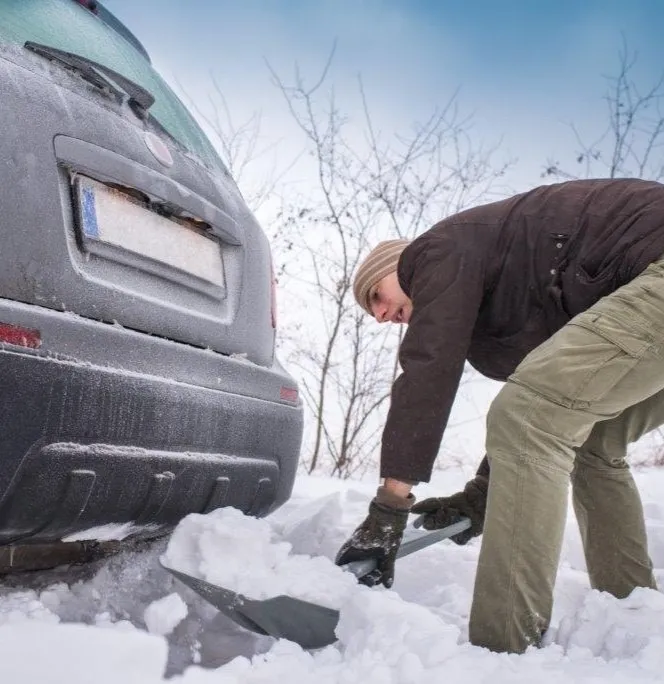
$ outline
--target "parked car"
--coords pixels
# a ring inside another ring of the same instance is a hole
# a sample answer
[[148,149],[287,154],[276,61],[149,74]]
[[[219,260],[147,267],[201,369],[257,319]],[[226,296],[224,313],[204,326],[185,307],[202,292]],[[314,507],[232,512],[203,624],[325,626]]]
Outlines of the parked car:
[[100,3],[71,0],[4,0],[0,5],[0,296],[0,571],[88,558],[121,541],[164,535],[185,515],[231,505],[258,517],[270,512],[290,498],[302,439],[302,406],[296,383],[275,358],[275,296],[269,242],[203,130],[155,70],[142,44]]

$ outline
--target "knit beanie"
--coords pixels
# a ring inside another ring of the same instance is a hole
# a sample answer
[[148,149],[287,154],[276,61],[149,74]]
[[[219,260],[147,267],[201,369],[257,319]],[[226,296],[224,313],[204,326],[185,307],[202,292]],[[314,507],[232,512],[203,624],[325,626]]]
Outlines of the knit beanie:
[[385,276],[397,270],[398,261],[401,254],[410,241],[405,239],[394,239],[381,242],[370,252],[360,265],[354,278],[353,289],[355,298],[360,306],[371,315],[371,309],[368,298],[370,289]]

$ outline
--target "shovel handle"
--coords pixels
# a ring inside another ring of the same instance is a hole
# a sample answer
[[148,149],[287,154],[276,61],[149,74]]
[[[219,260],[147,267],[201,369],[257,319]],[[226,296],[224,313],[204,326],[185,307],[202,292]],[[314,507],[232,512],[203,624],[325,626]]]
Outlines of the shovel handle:
[[[401,544],[397,554],[397,558],[402,558],[436,543],[460,533],[470,528],[472,522],[467,518],[462,518],[457,522],[443,528],[427,532],[419,530],[423,516],[419,516],[411,527],[406,530]],[[359,579],[373,572],[376,568],[377,564],[374,558],[360,561],[354,561],[343,566]]]

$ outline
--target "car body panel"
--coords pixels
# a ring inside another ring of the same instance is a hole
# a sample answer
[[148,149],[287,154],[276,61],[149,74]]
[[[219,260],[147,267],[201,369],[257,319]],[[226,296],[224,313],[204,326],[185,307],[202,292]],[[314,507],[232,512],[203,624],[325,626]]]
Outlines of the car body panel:
[[[225,353],[246,353],[254,362],[270,365],[274,349],[274,331],[271,326],[270,254],[267,239],[231,181],[227,182],[221,172],[209,170],[172,144],[170,149],[176,163],[169,169],[164,168],[145,145],[145,126],[126,108],[109,112],[94,93],[85,97],[74,90],[55,86],[50,78],[52,66],[41,64],[42,58],[28,54],[19,57],[15,49],[0,50],[0,118],[23,122],[13,137],[4,139],[5,156],[14,163],[1,165],[0,237],[13,242],[11,250],[0,252],[0,292],[13,299],[107,321],[117,321],[127,327],[210,348]],[[152,203],[205,221],[221,247],[227,285],[224,297],[206,295],[173,279],[144,277],[141,272],[86,252],[80,242],[74,209],[72,182],[78,174],[143,193]],[[28,204],[24,199],[36,193]]]
[[[73,0],[10,1],[0,4],[0,119],[9,125],[0,137],[0,424],[0,549],[11,549],[10,568],[16,545],[31,545],[39,552],[20,554],[44,567],[44,545],[58,544],[57,558],[91,554],[90,542],[108,540],[109,528],[130,540],[162,535],[188,513],[204,513],[220,506],[234,506],[251,515],[265,515],[289,499],[297,469],[303,430],[303,407],[296,382],[276,358],[270,243],[202,130],[152,66],[142,45],[100,5],[99,17]],[[140,86],[156,99],[146,110],[132,105],[130,92]]]

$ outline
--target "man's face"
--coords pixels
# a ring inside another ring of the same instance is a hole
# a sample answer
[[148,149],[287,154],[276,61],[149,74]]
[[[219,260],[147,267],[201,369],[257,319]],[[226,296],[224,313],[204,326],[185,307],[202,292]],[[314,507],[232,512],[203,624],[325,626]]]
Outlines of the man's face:
[[386,276],[370,288],[368,298],[372,314],[378,322],[389,322],[401,324],[408,323],[412,313],[412,302],[403,291],[399,285],[396,270]]

